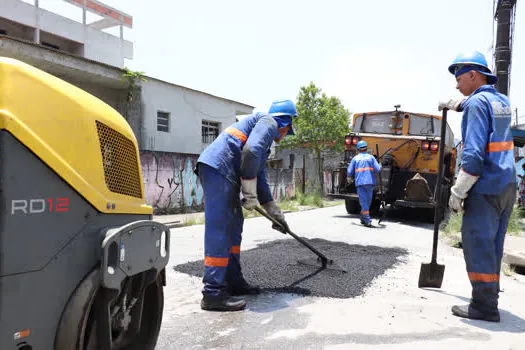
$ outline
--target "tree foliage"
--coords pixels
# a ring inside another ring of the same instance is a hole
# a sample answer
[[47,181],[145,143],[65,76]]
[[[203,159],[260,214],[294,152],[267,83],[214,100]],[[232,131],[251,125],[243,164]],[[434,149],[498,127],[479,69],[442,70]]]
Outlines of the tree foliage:
[[304,147],[311,149],[319,159],[322,151],[331,149],[337,151],[342,151],[344,146],[344,137],[350,131],[349,124],[349,113],[338,98],[328,96],[312,82],[308,86],[302,87],[301,86],[297,101],[298,118],[294,120],[294,128],[296,135],[285,137],[280,145],[285,148]]

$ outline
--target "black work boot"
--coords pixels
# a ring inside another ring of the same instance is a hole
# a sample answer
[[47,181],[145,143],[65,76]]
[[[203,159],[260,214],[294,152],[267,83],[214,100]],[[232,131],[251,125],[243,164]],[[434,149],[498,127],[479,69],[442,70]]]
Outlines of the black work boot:
[[204,294],[203,298],[201,301],[201,309],[209,311],[236,311],[243,310],[246,306],[246,301],[242,299],[236,299],[227,294],[221,294],[216,296],[207,294]]
[[500,322],[500,316],[498,310],[493,313],[485,313],[474,308],[470,305],[465,305],[459,306],[457,305],[452,307],[452,313],[456,316],[476,320],[482,320],[492,322]]
[[243,278],[242,282],[236,283],[228,284],[228,293],[233,296],[248,295],[256,295],[261,293],[261,289],[257,286],[251,285],[245,280]]

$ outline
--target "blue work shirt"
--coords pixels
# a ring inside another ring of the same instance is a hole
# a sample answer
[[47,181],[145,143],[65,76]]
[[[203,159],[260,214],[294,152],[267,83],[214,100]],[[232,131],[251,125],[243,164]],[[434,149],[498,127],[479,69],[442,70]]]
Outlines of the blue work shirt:
[[462,169],[472,175],[479,176],[478,180],[471,190],[478,193],[495,195],[501,193],[509,183],[516,182],[516,173],[514,163],[514,144],[510,128],[511,122],[511,109],[508,97],[500,93],[491,85],[484,85],[475,90],[462,104],[463,114],[461,128],[463,142],[462,163]]
[[279,137],[278,124],[273,118],[264,113],[256,113],[246,118],[227,127],[202,153],[196,162],[204,163],[214,168],[232,183],[237,186],[240,186],[240,178],[251,179],[257,177],[257,185],[258,199],[261,204],[274,200],[266,178],[266,162],[270,153],[270,148],[273,140]]
[[355,186],[371,185],[375,185],[376,183],[374,172],[379,172],[381,168],[375,157],[369,154],[364,152],[360,152],[354,157],[352,159],[347,169],[347,177],[355,177]]

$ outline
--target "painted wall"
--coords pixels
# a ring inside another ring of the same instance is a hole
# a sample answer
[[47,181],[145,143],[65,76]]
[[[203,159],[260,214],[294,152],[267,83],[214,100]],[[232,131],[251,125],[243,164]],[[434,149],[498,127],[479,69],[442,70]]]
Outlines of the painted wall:
[[188,210],[202,210],[203,206],[203,190],[201,185],[193,171],[197,161],[198,155],[174,153],[142,151],[140,155],[146,200],[148,204],[154,207],[155,214],[167,214],[171,213],[184,212]]
[[286,198],[290,198],[294,196],[295,192],[294,173],[294,169],[267,169],[267,177],[268,181],[274,200],[279,201]]
[[[155,214],[165,214],[196,211],[203,211],[204,195],[202,187],[198,178],[193,171],[199,155],[189,154],[143,151],[140,155],[146,200],[148,204],[153,206]],[[292,197],[295,193],[294,174],[294,169],[267,169],[267,176],[270,187],[275,200],[279,200]]]
[[[312,151],[306,148],[296,148],[292,149],[277,147],[276,152],[275,159],[282,159],[282,167],[286,169],[292,167],[297,170],[302,170],[304,167],[304,179],[302,173],[296,171],[295,180],[295,186],[301,191],[304,189],[307,193],[315,191],[319,188],[318,161],[315,157]],[[332,177],[332,172],[340,167],[341,163],[344,159],[344,152],[326,151],[321,153],[323,169],[323,189],[326,194],[332,187],[333,180]]]

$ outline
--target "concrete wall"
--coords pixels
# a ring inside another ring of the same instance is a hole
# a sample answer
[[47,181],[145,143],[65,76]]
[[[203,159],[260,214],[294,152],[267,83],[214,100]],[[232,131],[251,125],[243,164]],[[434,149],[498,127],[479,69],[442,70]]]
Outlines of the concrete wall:
[[267,176],[270,189],[275,200],[277,201],[288,198],[292,198],[295,194],[294,169],[267,169]]
[[[224,129],[236,121],[236,115],[241,114],[251,113],[253,108],[240,103],[224,99],[201,92],[175,85],[148,77],[146,82],[142,82],[143,115],[142,146],[143,150],[196,154],[200,154],[209,144],[202,144],[201,131],[202,121],[206,120],[220,123],[220,131]],[[169,132],[157,131],[157,111],[170,112]]]
[[67,18],[18,0],[0,0],[0,21],[2,17],[25,26],[22,32],[23,36],[16,36],[16,30],[8,34],[27,40],[37,41],[35,29],[41,29],[41,40],[49,42],[54,45],[58,45],[63,50],[96,61],[120,68],[124,67],[124,58],[133,59],[133,44],[118,37]]
[[[318,161],[311,150],[303,148],[288,149],[277,147],[275,159],[282,159],[282,169],[288,169],[292,168],[300,171],[296,172],[295,181],[295,186],[298,190],[303,191],[303,187],[307,193],[314,191],[319,188],[320,182],[318,171]],[[338,169],[341,163],[344,159],[344,152],[339,152],[327,151],[321,153],[323,168],[323,188],[325,192],[332,187],[332,171]]]
[[191,210],[203,210],[203,190],[197,177],[193,172],[198,155],[193,155],[177,153],[154,152],[144,151],[140,155],[146,199],[147,203],[153,206],[156,214],[162,214],[184,212]]
[[[174,153],[143,151],[140,155],[146,199],[147,203],[153,206],[156,214],[164,214],[197,211],[202,211],[204,203],[204,193],[198,177],[193,172],[199,155]],[[267,169],[267,175],[270,189],[275,200],[281,200],[285,198],[290,198],[295,194],[294,169]]]

